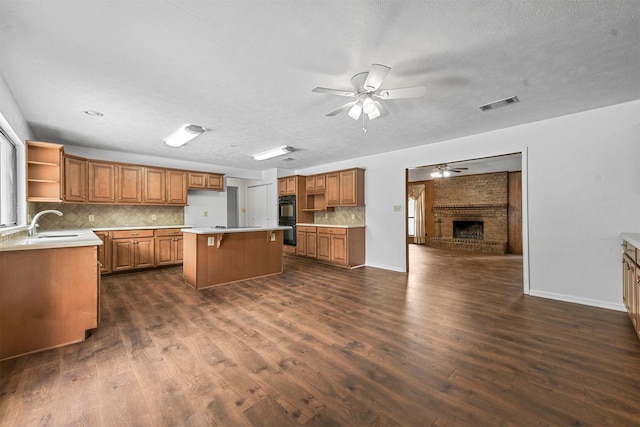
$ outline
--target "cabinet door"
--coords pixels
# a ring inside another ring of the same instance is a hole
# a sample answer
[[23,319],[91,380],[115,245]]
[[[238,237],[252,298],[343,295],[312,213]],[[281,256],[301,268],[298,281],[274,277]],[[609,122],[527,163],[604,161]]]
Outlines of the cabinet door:
[[157,237],[156,240],[155,252],[156,260],[156,265],[169,265],[174,264],[176,260],[175,251],[175,237],[167,236],[169,237]]
[[339,205],[355,205],[357,202],[357,197],[356,190],[357,192],[356,181],[356,170],[347,171],[341,172],[339,177],[340,183],[339,190],[340,198]]
[[326,233],[322,233],[318,232],[317,235],[317,259],[325,261],[331,261],[331,235]]
[[166,177],[165,170],[152,168],[144,168],[144,180],[143,203],[160,204],[165,203],[166,197]]
[[311,192],[315,191],[316,187],[316,177],[314,176],[308,176],[310,177],[306,177],[306,190],[307,192]]
[[634,292],[635,270],[634,265],[627,256],[623,256],[623,301],[626,308],[629,314],[633,318],[633,305],[635,301],[634,298]]
[[135,244],[133,240],[127,239],[114,239],[112,242],[112,271],[117,271],[133,269],[134,267],[134,254]]
[[326,200],[328,206],[336,206],[340,204],[340,177],[338,173],[332,173],[326,175]]
[[295,176],[291,177],[286,178],[286,194],[289,195],[296,195],[296,187],[297,181]]
[[287,182],[285,178],[282,178],[278,179],[278,194],[279,196],[288,194],[287,193]]
[[88,196],[88,201],[92,203],[115,203],[116,183],[116,165],[113,163],[106,163],[89,161],[87,164],[88,172],[88,185],[89,189]]
[[134,261],[134,268],[154,267],[154,238],[142,238],[135,240]]
[[347,240],[347,236],[343,235],[331,235],[331,246],[330,250],[331,254],[331,258],[330,261],[333,262],[346,265],[348,264],[348,250],[347,252],[348,245]]
[[188,175],[188,187],[192,189],[206,189],[206,174],[204,173],[198,173],[190,172]]
[[207,177],[207,189],[223,191],[224,187],[223,183],[224,181],[223,179],[224,175],[212,174],[208,174]]
[[177,205],[187,205],[187,173],[183,171],[177,171],[169,170],[166,171],[167,181],[167,203]]
[[183,261],[183,240],[184,240],[182,236],[175,238],[176,250],[175,249],[176,255],[176,263],[182,263]]
[[96,231],[95,233],[102,241],[104,245],[98,246],[98,259],[101,273],[107,273],[111,272],[111,241],[110,237],[109,232],[100,232]]
[[86,185],[87,181],[86,168],[87,160],[64,156],[64,199],[66,202],[81,203],[86,203]]
[[307,254],[307,244],[306,237],[307,233],[305,232],[297,231],[296,236],[296,254],[302,256],[306,256]]
[[116,185],[117,193],[117,199],[118,203],[142,203],[142,190],[143,168],[139,166],[119,165],[117,167],[117,181]]
[[326,187],[325,182],[326,176],[324,175],[319,175],[315,177],[315,190],[319,192],[324,192],[324,191]]
[[317,233],[306,233],[306,246],[307,254],[306,254],[308,257],[317,258]]

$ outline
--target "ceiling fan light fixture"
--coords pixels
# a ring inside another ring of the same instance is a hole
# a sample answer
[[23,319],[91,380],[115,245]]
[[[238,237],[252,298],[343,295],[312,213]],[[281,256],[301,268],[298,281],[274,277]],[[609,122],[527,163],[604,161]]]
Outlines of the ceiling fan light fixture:
[[203,133],[204,133],[205,129],[199,125],[186,124],[179,129],[168,137],[164,141],[166,145],[176,148],[181,146],[185,144]]
[[254,160],[259,161],[268,159],[286,154],[293,152],[294,148],[284,145],[286,146],[281,146],[261,153],[255,154],[252,157]]
[[349,117],[350,117],[355,120],[358,120],[362,112],[362,105],[358,102],[352,106],[348,113]]

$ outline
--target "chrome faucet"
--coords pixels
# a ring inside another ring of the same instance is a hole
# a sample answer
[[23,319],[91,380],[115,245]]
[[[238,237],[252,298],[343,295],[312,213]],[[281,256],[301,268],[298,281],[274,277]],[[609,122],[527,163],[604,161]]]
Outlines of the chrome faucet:
[[42,215],[50,213],[53,213],[59,216],[63,216],[63,213],[57,210],[45,210],[36,214],[32,220],[30,225],[27,230],[28,234],[29,237],[33,237],[37,235],[38,220]]

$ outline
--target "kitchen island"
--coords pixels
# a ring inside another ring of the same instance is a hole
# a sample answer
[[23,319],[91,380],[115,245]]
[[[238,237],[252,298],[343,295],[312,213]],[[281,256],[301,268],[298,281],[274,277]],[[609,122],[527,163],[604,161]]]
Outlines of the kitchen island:
[[222,228],[190,228],[182,229],[184,238],[183,243],[183,271],[186,284],[196,289],[203,289],[228,283],[264,276],[279,274],[283,272],[283,231],[292,227],[274,226],[276,227]]

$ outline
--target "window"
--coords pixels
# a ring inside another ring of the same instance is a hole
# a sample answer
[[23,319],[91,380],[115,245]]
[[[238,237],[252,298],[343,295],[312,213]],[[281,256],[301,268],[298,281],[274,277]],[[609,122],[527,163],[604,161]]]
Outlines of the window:
[[408,224],[408,235],[412,237],[415,236],[415,204],[416,200],[409,197],[407,206]]
[[17,224],[17,151],[15,146],[1,128],[0,131],[0,227],[12,226]]

